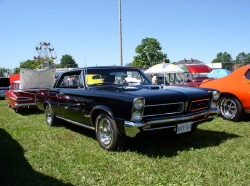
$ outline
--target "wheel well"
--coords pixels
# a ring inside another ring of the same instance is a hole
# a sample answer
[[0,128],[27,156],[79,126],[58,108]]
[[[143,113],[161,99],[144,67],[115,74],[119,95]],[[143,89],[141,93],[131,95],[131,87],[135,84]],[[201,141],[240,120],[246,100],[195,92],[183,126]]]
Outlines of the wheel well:
[[97,116],[102,112],[106,113],[108,115],[112,118],[113,118],[108,111],[101,109],[95,109],[91,114],[91,121],[94,127],[95,127],[95,121]]
[[[238,100],[241,105],[243,104],[241,102],[238,98],[238,97],[233,94],[227,93],[221,93],[220,95],[220,99],[223,97],[227,96],[231,96]],[[221,103],[221,100],[220,101]]]
[[238,97],[233,94],[229,93],[222,93],[221,92],[220,97],[231,96],[237,99],[238,100],[239,100]]
[[43,106],[44,110],[45,110],[47,105],[49,104],[45,102]]

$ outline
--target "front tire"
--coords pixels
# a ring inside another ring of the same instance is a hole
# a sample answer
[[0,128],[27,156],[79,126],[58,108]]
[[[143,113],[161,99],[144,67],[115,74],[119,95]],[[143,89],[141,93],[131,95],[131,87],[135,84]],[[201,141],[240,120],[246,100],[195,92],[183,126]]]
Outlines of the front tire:
[[49,105],[46,105],[45,111],[46,121],[48,126],[56,126],[58,125],[57,121],[57,117],[56,119],[55,114],[53,110],[52,109],[51,105],[47,104]]
[[104,112],[102,112],[97,116],[95,124],[95,132],[97,140],[100,146],[104,149],[108,151],[117,151],[121,150],[126,147],[127,137],[125,136],[121,136],[118,131],[116,125],[114,121],[109,115]]
[[222,116],[225,120],[238,121],[242,120],[244,116],[244,111],[242,106],[239,100],[233,96],[229,95],[227,96],[223,96],[220,100],[220,104],[221,114]]

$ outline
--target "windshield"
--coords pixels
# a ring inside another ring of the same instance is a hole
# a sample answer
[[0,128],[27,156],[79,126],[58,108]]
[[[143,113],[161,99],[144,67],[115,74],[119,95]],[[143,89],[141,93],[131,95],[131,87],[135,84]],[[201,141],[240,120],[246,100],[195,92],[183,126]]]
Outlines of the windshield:
[[10,86],[10,82],[9,78],[0,78],[0,87],[9,87]]
[[196,80],[200,79],[202,82],[202,79],[207,79],[207,74],[208,76],[209,72],[202,72],[200,73],[195,73],[190,75],[190,79],[195,79],[193,80],[198,79]]
[[135,85],[148,84],[152,84],[150,80],[140,71],[136,69],[87,69],[87,74],[86,72],[85,80],[88,86],[101,85],[114,84],[125,85]]

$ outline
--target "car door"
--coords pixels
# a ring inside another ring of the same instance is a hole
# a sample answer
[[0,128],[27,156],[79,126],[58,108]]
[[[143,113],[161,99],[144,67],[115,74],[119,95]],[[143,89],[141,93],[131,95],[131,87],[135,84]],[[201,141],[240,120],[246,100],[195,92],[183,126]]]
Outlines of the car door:
[[90,112],[92,108],[92,100],[89,96],[85,96],[84,92],[89,90],[79,89],[64,89],[62,90],[61,90],[57,97],[57,102],[58,106],[57,111],[57,115],[62,118],[87,125],[91,125],[90,120]]

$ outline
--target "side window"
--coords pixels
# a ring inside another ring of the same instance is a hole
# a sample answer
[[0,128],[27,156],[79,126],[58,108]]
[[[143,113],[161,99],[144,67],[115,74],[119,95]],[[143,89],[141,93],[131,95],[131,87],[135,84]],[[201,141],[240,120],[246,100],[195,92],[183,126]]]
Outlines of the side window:
[[248,70],[245,75],[245,78],[250,80],[250,70]]
[[59,87],[64,88],[78,88],[79,82],[79,75],[74,75],[70,74],[72,75],[66,75],[62,77],[61,78],[60,82]]

